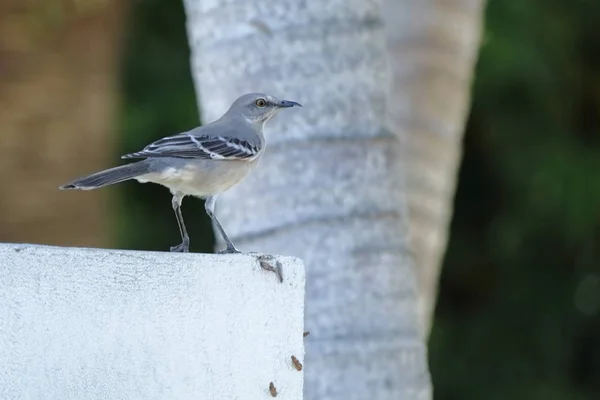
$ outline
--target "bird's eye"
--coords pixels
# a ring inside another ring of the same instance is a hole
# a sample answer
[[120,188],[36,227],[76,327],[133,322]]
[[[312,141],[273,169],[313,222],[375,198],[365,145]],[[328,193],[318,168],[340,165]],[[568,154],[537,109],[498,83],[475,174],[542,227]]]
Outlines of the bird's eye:
[[257,105],[255,106],[261,107],[261,108],[266,106],[266,100],[262,98],[258,98],[260,99],[257,99],[255,103]]

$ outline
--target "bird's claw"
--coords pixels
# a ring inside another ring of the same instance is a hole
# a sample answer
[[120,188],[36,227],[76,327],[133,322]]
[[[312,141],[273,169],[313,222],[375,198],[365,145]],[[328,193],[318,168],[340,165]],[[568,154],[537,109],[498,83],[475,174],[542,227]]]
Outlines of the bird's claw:
[[242,252],[237,249],[238,248],[232,247],[227,247],[226,249],[218,251],[217,254],[241,254]]
[[189,253],[189,243],[184,242],[180,244],[179,245],[170,247],[170,252],[176,252],[185,253]]

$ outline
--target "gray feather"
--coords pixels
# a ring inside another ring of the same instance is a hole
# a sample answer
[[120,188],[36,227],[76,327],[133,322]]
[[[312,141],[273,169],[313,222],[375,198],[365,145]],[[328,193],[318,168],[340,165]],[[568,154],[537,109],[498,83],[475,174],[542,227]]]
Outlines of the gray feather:
[[223,118],[183,133],[163,138],[149,144],[141,151],[124,155],[120,158],[126,159],[137,158],[149,158],[172,157],[194,159],[235,160],[252,160],[259,154],[264,144],[263,123],[253,125],[240,115],[235,114],[239,111],[235,108],[232,114],[225,114]]
[[59,187],[62,190],[76,189],[83,190],[90,190],[117,183],[143,175],[149,172],[149,163],[144,160],[139,162],[124,165],[101,171],[85,177],[80,178],[74,181]]

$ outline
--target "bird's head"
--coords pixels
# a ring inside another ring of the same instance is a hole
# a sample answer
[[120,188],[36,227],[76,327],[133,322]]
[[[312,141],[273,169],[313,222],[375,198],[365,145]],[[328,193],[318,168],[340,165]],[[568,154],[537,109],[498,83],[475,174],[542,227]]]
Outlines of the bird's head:
[[239,97],[232,105],[229,112],[235,112],[241,114],[245,119],[254,124],[259,123],[264,123],[276,114],[281,108],[289,108],[295,106],[302,106],[298,103],[293,101],[281,100],[273,96],[262,93],[250,93]]

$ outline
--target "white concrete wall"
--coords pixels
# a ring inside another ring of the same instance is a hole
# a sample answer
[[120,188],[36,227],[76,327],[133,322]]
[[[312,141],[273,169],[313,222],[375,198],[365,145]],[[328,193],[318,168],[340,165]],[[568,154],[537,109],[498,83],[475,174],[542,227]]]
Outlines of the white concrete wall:
[[270,399],[269,385],[272,381],[278,392],[277,399],[302,399],[303,370],[297,371],[290,360],[293,354],[303,363],[304,355],[303,336],[304,268],[299,259],[278,257],[283,266],[283,283],[279,282],[275,274],[261,269],[254,256],[245,255],[173,254],[165,252],[144,252],[52,247],[20,244],[0,244],[0,400],[38,400],[103,399],[149,400]]

